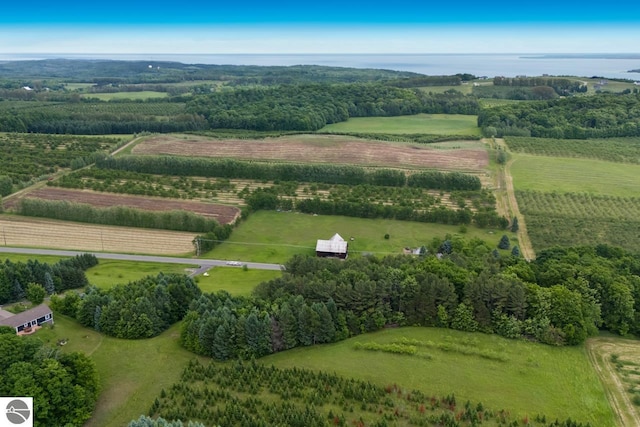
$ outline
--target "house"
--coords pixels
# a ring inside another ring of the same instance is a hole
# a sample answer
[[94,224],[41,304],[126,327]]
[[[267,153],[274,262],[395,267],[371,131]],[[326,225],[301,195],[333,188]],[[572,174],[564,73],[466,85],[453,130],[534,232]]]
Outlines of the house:
[[342,259],[346,259],[348,255],[348,244],[337,232],[331,239],[327,240],[317,240],[316,249],[316,255],[319,257],[334,257]]
[[0,310],[0,326],[9,326],[14,328],[17,334],[27,334],[32,332],[39,328],[42,324],[47,323],[53,324],[53,314],[50,308],[46,304],[42,304],[23,312],[16,314],[11,313],[4,310]]

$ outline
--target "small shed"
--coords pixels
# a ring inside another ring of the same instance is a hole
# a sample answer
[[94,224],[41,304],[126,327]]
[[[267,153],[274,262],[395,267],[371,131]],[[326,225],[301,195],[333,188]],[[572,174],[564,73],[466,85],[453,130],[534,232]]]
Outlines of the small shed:
[[[36,327],[38,327],[45,323],[49,323],[53,324],[53,314],[50,308],[46,304],[42,304],[18,314],[14,314],[1,310],[0,317],[0,326],[9,326],[14,328],[18,334],[25,333],[29,333]],[[9,317],[6,313],[12,314]]]
[[316,255],[319,257],[333,257],[342,259],[346,259],[348,255],[348,243],[337,233],[328,240],[317,240],[316,249]]

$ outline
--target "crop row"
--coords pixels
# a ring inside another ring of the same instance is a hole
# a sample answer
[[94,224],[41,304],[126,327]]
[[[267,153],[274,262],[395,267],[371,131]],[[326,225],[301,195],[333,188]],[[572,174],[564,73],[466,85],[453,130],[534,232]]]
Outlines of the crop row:
[[626,221],[640,221],[640,198],[636,197],[630,198],[574,193],[549,193],[537,191],[517,191],[516,195],[520,209],[526,215],[548,215],[580,219],[610,219]]
[[61,168],[66,168],[70,167],[74,159],[89,157],[93,154],[102,151],[110,151],[119,142],[114,139],[103,137],[90,137],[26,134],[5,134],[0,136],[0,174],[8,176],[14,185],[20,185],[40,176],[52,173]]
[[[167,419],[203,421],[208,425],[266,426],[270,425],[325,426],[370,425],[374,426],[401,425],[413,426],[504,425],[517,426],[529,424],[529,420],[517,420],[504,410],[494,411],[488,409],[481,403],[457,402],[454,395],[440,396],[429,396],[418,390],[403,390],[396,384],[384,387],[327,373],[295,368],[283,370],[262,365],[236,362],[232,365],[203,365],[198,362],[191,362],[184,372],[180,381],[176,383],[167,391],[163,389],[152,405],[150,415]],[[546,417],[539,415],[534,419],[542,425],[561,427],[584,427],[581,423],[566,421],[547,424]]]
[[528,233],[534,247],[537,250],[558,246],[570,246],[604,244],[620,247],[633,252],[640,252],[640,221],[636,220],[623,221],[614,219],[580,218],[573,218],[559,215],[539,214],[525,214]]
[[607,161],[638,164],[640,161],[640,138],[636,137],[583,140],[585,139],[567,140],[548,138],[539,138],[511,136],[504,138],[511,151],[539,155],[557,157],[578,157],[598,159]]
[[102,169],[111,169],[153,174],[191,176],[290,181],[317,183],[354,185],[368,184],[382,186],[407,187],[447,190],[481,190],[481,182],[478,176],[456,172],[446,173],[434,170],[414,173],[408,176],[401,170],[379,168],[371,170],[356,166],[325,164],[260,163],[222,158],[203,158],[152,156],[125,156],[98,159],[96,166]]
[[58,180],[49,182],[48,185],[66,188],[87,189],[96,191],[172,198],[195,199],[210,199],[220,202],[244,204],[246,199],[259,188],[266,189],[275,194],[286,198],[299,199],[318,198],[335,202],[345,201],[350,202],[360,202],[365,201],[386,205],[407,206],[417,209],[424,209],[442,204],[459,208],[470,207],[475,210],[495,207],[495,200],[488,190],[475,191],[431,192],[421,188],[411,187],[394,187],[367,185],[350,186],[334,184],[305,184],[294,182],[242,180],[231,180],[224,178],[202,178],[155,175],[124,171],[119,171],[91,168],[79,170]]
[[627,198],[612,196],[599,196],[588,194],[568,193],[562,194],[531,191],[517,191],[516,195],[520,209],[525,216],[528,233],[535,248],[539,250],[557,245],[563,246],[580,245],[592,245],[596,242],[618,246],[633,251],[640,251],[640,198]]

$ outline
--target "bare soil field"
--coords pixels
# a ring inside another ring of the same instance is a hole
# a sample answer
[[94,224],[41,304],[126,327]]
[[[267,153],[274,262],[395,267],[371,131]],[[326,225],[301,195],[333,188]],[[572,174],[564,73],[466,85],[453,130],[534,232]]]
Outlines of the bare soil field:
[[[27,193],[21,197],[35,198],[49,200],[63,200],[80,203],[85,203],[97,207],[125,206],[138,209],[156,211],[182,210],[189,211],[207,217],[215,218],[221,224],[233,223],[241,211],[236,207],[202,202],[175,200],[170,200],[159,198],[104,193],[82,190],[74,190],[50,187],[43,187]],[[4,207],[11,210],[19,200],[14,198],[5,202]]]
[[589,357],[604,386],[609,401],[618,419],[619,425],[623,427],[635,427],[640,426],[640,412],[638,407],[633,404],[630,389],[638,389],[640,370],[640,341],[620,338],[597,337],[588,339],[586,347]]
[[158,135],[143,140],[132,149],[132,154],[141,155],[164,155],[235,158],[249,160],[265,160],[298,162],[348,164],[408,168],[423,168],[468,171],[480,171],[488,165],[488,154],[482,143],[477,140],[477,149],[473,148],[445,149],[432,147],[427,144],[388,142],[359,139],[354,137],[330,135],[296,135],[256,140],[234,139],[216,139],[191,135]]
[[151,254],[158,255],[170,255],[187,254],[194,250],[192,241],[196,234],[192,233],[109,226],[91,225],[69,222],[4,215],[0,217],[0,245],[7,246],[37,247],[72,250]]

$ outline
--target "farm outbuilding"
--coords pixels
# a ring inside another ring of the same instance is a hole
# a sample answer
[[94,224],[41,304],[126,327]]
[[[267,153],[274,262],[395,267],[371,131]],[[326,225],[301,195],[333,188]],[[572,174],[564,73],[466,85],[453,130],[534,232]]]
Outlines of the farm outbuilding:
[[53,314],[50,308],[44,303],[33,308],[17,314],[10,313],[4,310],[0,310],[0,326],[9,326],[15,329],[17,334],[26,334],[30,333],[45,323],[49,323],[53,324]]
[[348,243],[337,233],[328,240],[317,240],[316,249],[316,255],[319,257],[333,257],[342,259],[346,259],[348,255]]

